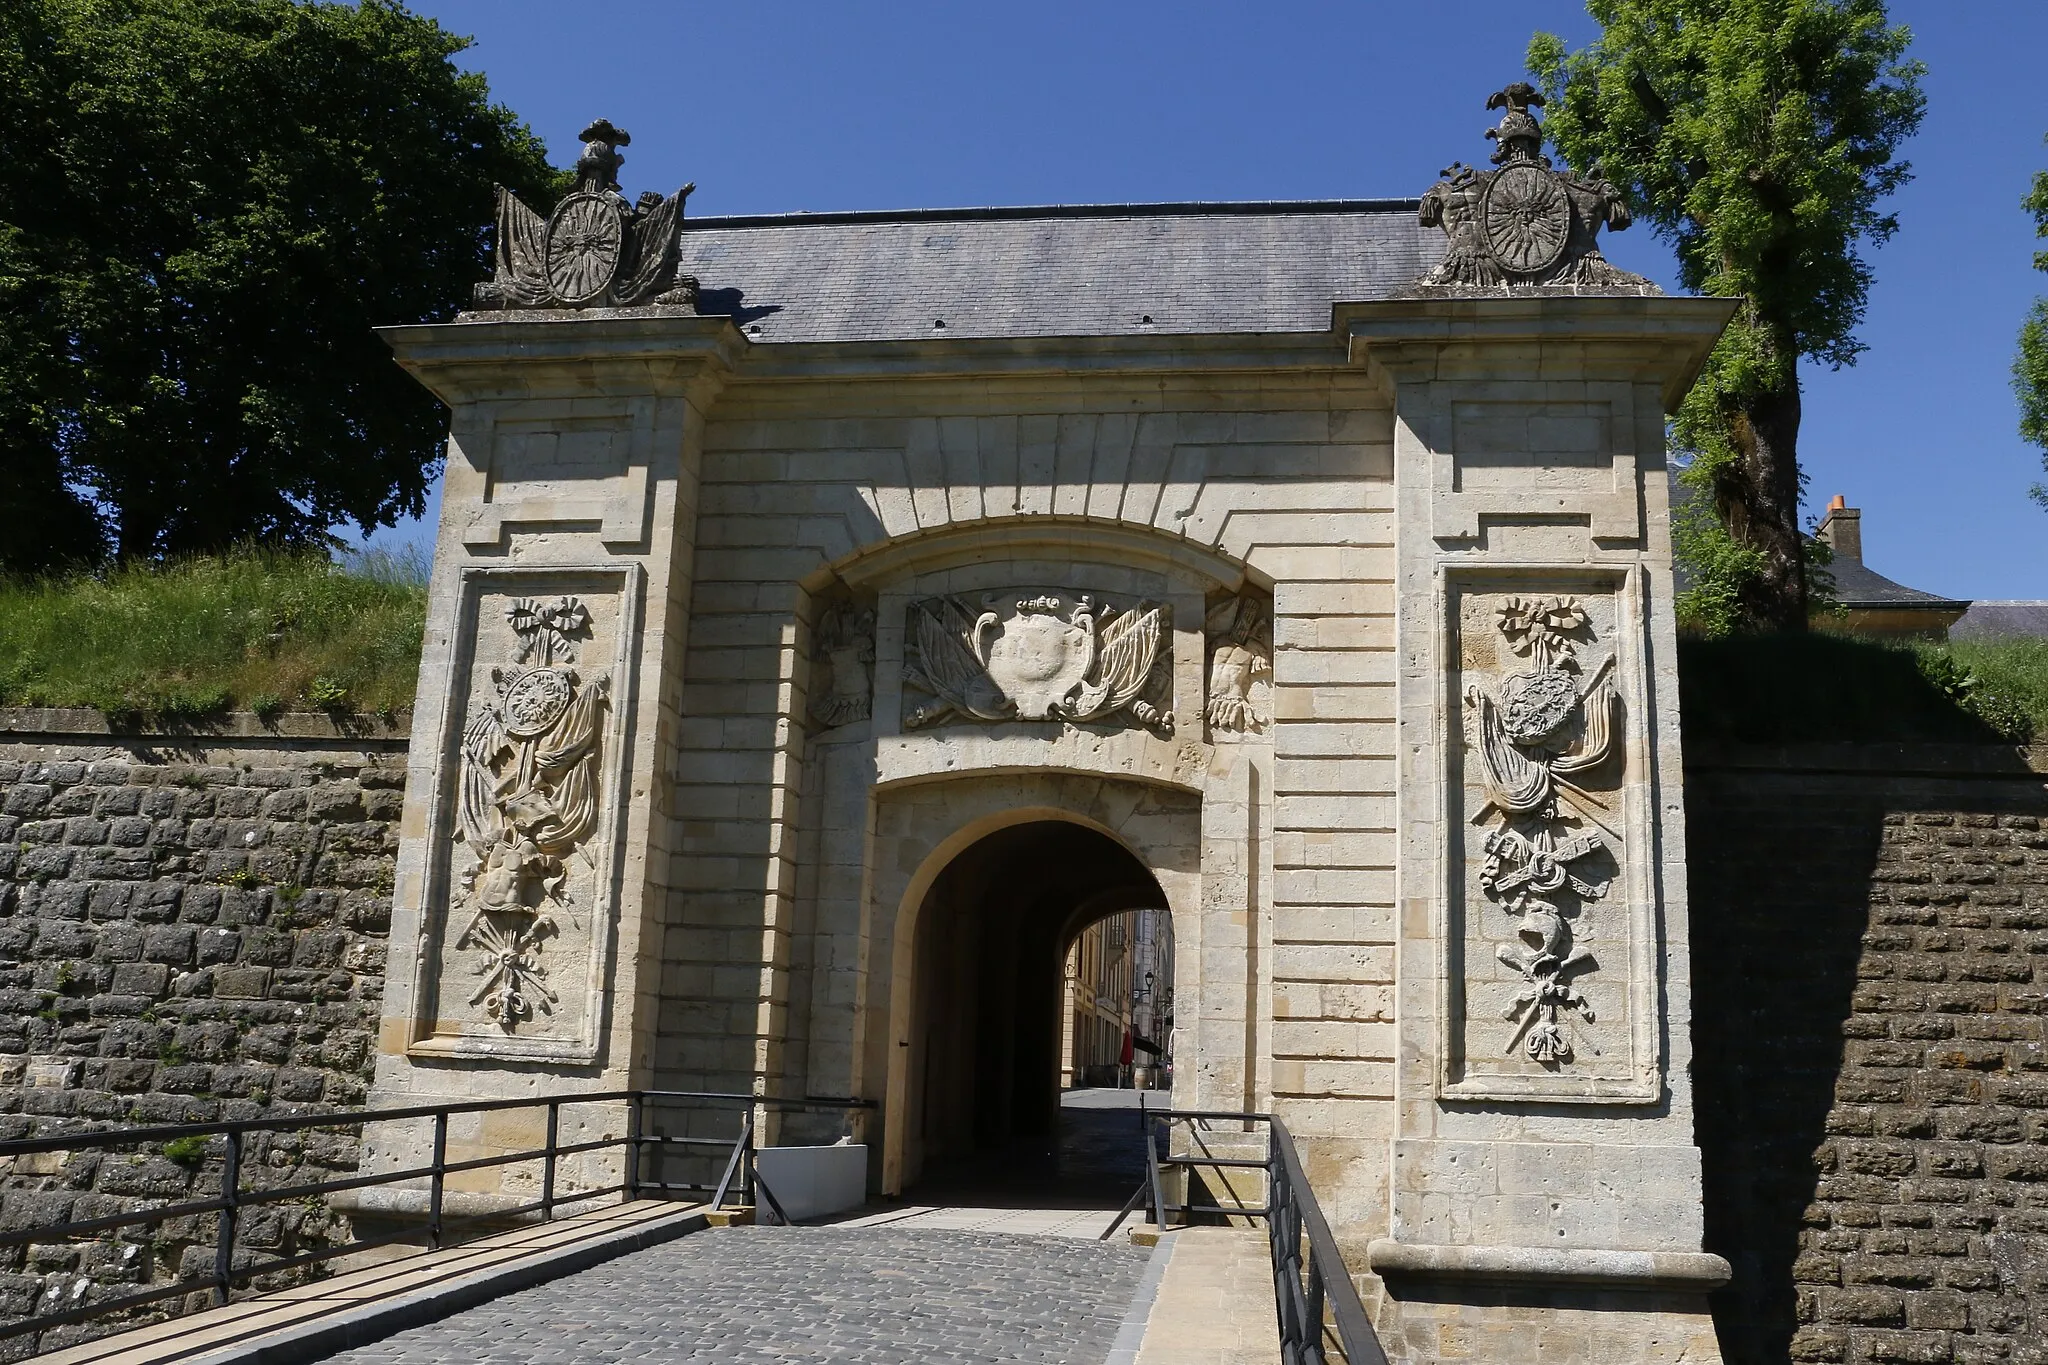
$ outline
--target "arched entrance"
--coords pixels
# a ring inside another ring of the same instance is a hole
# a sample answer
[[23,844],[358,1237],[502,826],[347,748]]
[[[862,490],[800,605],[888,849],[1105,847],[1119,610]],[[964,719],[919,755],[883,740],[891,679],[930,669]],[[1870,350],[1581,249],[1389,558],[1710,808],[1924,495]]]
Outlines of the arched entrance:
[[908,1179],[956,1171],[990,1156],[1009,1165],[1045,1166],[1058,1147],[1061,1074],[1071,1033],[1071,989],[1062,974],[1075,940],[1089,925],[1141,909],[1164,916],[1167,899],[1153,873],[1118,840],[1085,825],[1058,819],[1035,819],[986,834],[953,857],[933,879],[917,912],[904,1115]]

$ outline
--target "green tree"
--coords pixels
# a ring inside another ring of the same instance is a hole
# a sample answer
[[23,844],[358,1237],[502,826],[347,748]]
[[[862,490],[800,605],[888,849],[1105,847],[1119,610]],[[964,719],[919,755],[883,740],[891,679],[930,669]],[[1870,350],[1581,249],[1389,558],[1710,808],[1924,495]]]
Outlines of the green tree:
[[[2048,297],[2036,300],[2022,329],[2013,370],[2014,387],[2021,406],[2020,433],[2025,440],[2043,447],[2048,452]],[[2034,216],[2037,236],[2048,239],[2048,171],[2036,172],[2030,192],[2021,203]],[[2034,484],[2030,495],[2043,506],[2048,508],[2048,485]],[[2048,272],[2048,251],[2037,252],[2032,260],[2036,268]],[[2044,467],[2048,467],[2048,453],[2043,453]]]
[[421,509],[438,457],[445,420],[437,403],[392,363],[373,326],[448,317],[485,270],[494,181],[547,204],[560,184],[536,138],[449,59],[468,43],[391,0],[352,5],[271,0],[8,0],[0,24],[0,527],[0,570],[36,571],[113,552],[126,559],[215,550],[237,542],[320,543],[335,525],[382,526]]
[[1723,624],[1797,630],[1805,627],[1808,603],[1807,559],[1798,518],[1802,479],[1797,460],[1801,358],[1838,366],[1853,363],[1873,272],[1860,248],[1882,244],[1897,228],[1879,203],[1910,177],[1895,151],[1917,128],[1924,109],[1920,63],[1907,59],[1908,30],[1889,25],[1883,0],[1589,0],[1602,37],[1575,53],[1550,33],[1533,37],[1527,63],[1551,99],[1548,131],[1567,161],[1582,168],[1598,160],[1640,216],[1675,246],[1682,283],[1696,292],[1745,300],[1675,420],[1674,442],[1693,457],[1684,479],[1708,500],[1717,516],[1682,530],[1680,547],[1706,596],[1723,604]]

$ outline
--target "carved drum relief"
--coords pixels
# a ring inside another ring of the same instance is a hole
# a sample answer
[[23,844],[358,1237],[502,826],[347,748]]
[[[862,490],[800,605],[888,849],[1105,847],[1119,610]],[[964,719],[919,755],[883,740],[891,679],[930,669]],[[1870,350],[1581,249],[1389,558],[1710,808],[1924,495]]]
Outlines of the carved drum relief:
[[594,1052],[599,993],[612,909],[609,866],[621,760],[618,717],[622,646],[631,636],[631,575],[613,571],[589,586],[570,574],[502,571],[467,576],[467,627],[475,641],[464,685],[451,696],[451,796],[435,835],[430,951],[423,963],[419,1050],[565,1059]]
[[1629,743],[1639,669],[1623,633],[1632,618],[1621,581],[1591,578],[1526,585],[1504,577],[1452,584],[1449,594],[1451,678],[1445,703],[1450,713],[1453,830],[1448,955],[1446,1094],[1470,1098],[1654,1098],[1657,1091],[1653,988],[1654,896],[1643,762]]

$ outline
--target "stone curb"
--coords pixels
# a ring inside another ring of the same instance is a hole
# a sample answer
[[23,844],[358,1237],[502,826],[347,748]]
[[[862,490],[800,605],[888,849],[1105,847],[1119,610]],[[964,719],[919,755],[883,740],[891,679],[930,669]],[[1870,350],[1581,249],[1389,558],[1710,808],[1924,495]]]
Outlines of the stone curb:
[[1134,1365],[1145,1336],[1151,1312],[1157,1298],[1176,1241],[1170,1232],[1157,1237],[1147,1264],[1103,1365]]
[[1383,1276],[1408,1274],[1496,1281],[1572,1282],[1617,1287],[1672,1288],[1704,1293],[1728,1283],[1732,1273],[1729,1263],[1717,1254],[1705,1253],[1557,1249],[1545,1247],[1416,1245],[1378,1238],[1368,1245],[1369,1268]]

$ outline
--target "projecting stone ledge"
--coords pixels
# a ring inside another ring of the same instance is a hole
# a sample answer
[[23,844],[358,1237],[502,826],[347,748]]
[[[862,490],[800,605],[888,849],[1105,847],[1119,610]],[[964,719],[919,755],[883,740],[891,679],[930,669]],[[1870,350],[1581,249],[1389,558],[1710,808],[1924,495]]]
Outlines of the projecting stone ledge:
[[1512,1246],[1411,1245],[1388,1239],[1376,1239],[1368,1247],[1369,1268],[1381,1276],[1420,1275],[1502,1281],[1536,1281],[1643,1287],[1680,1288],[1701,1293],[1727,1284],[1732,1274],[1730,1264],[1719,1255],[1701,1252],[1664,1252],[1566,1249]]

